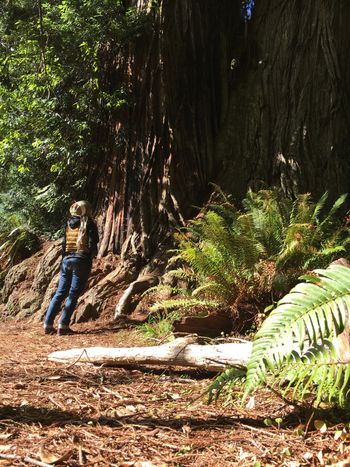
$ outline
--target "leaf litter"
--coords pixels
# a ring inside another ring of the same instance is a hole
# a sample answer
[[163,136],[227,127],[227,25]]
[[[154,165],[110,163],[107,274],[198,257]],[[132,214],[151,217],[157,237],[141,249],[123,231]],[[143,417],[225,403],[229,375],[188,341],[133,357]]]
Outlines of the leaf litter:
[[[33,465],[148,467],[173,466],[267,466],[346,465],[350,457],[350,441],[346,422],[332,423],[317,419],[305,434],[303,430],[310,416],[306,409],[301,410],[283,401],[267,389],[258,391],[247,407],[240,406],[239,401],[231,404],[221,401],[208,406],[205,399],[199,397],[205,390],[213,376],[192,369],[156,368],[115,368],[87,366],[63,366],[47,361],[47,354],[55,350],[89,346],[114,346],[137,345],[133,331],[117,331],[109,326],[103,327],[101,322],[75,326],[82,333],[66,337],[44,336],[39,324],[9,321],[0,323],[0,389],[2,396],[0,407],[0,465],[16,466]],[[273,421],[266,425],[266,420]]]

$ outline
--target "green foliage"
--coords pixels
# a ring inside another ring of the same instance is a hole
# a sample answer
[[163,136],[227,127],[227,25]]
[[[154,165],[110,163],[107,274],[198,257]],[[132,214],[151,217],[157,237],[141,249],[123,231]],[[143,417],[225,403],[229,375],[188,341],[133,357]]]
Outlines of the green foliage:
[[259,385],[266,382],[269,374],[274,374],[274,380],[282,384],[288,380],[287,391],[293,387],[293,397],[303,398],[307,392],[317,387],[316,393],[317,399],[326,398],[341,405],[346,401],[349,389],[350,373],[350,365],[346,362],[339,361],[335,343],[335,339],[349,323],[350,299],[350,268],[338,265],[334,265],[325,270],[316,270],[317,276],[304,276],[305,282],[299,284],[288,294],[278,302],[277,307],[265,321],[255,337],[253,345],[252,354],[247,366],[246,389],[246,396]]
[[224,207],[220,205],[221,213],[209,210],[199,219],[193,221],[189,227],[183,232],[178,233],[177,238],[179,245],[175,259],[189,265],[169,272],[167,276],[188,281],[189,289],[185,296],[178,299],[162,301],[157,307],[187,308],[196,307],[200,309],[217,307],[233,303],[241,288],[253,281],[254,269],[261,251],[260,245],[247,235],[238,223],[232,224],[233,211],[227,212],[227,217],[223,212]]
[[344,204],[347,195],[343,195],[337,199],[328,212],[322,215],[327,198],[327,193],[325,193],[316,204],[311,201],[310,194],[300,195],[293,205],[290,215],[290,220],[288,225],[285,230],[283,244],[276,261],[276,268],[281,269],[287,267],[299,267],[302,269],[309,269],[311,265],[314,267],[324,267],[335,258],[347,253],[346,244],[342,245],[345,239],[348,240],[347,231],[338,226],[337,215],[339,210]]
[[244,297],[246,301],[259,298],[263,307],[265,298],[278,298],[295,284],[299,275],[315,267],[324,267],[337,258],[348,255],[350,238],[347,227],[339,222],[337,216],[339,209],[343,207],[346,196],[341,196],[327,211],[326,204],[328,196],[326,192],[315,204],[311,199],[310,194],[299,195],[294,202],[281,194],[278,190],[262,190],[256,193],[249,191],[242,203],[243,210],[237,209],[221,191],[217,189],[217,200],[211,202],[187,228],[177,234],[178,246],[172,261],[176,266],[179,262],[181,266],[167,274],[181,282],[186,282],[188,287],[179,295],[178,286],[173,291],[174,297],[156,304],[154,309],[169,308],[180,309],[211,307],[236,307],[238,301]]
[[2,278],[7,271],[12,265],[29,256],[39,248],[39,239],[35,231],[30,226],[23,215],[6,212],[2,206],[0,198],[0,278]]
[[189,298],[168,299],[159,303],[157,303],[151,306],[150,309],[153,312],[164,310],[172,310],[177,309],[184,310],[196,307],[196,308],[200,307],[204,309],[211,307],[211,308],[215,307],[219,304],[214,301],[204,300],[200,300],[189,297]]
[[13,0],[0,5],[0,192],[10,192],[11,208],[15,210],[22,205],[26,206],[30,220],[46,230],[55,231],[60,226],[61,216],[72,199],[85,191],[87,168],[103,149],[103,143],[108,137],[108,126],[114,113],[128,104],[129,96],[122,82],[116,83],[112,88],[105,74],[125,43],[130,43],[141,34],[147,25],[147,16],[133,8],[127,9],[121,0],[62,0],[33,2],[29,0]]
[[143,323],[139,328],[139,332],[143,335],[149,340],[154,341],[159,341],[163,342],[168,339],[172,336],[172,327],[175,320],[179,319],[180,316],[178,312],[167,312],[165,313],[156,313],[151,315],[146,323]]
[[244,368],[233,367],[227,369],[214,379],[214,380],[209,386],[207,391],[208,395],[208,404],[209,404],[217,400],[224,390],[228,393],[236,385],[242,385],[242,382],[245,380],[246,372]]
[[297,201],[293,204],[291,200],[283,195],[277,190],[261,190],[256,193],[250,190],[243,202],[244,214],[240,217],[241,222],[245,222],[249,230],[249,235],[260,243],[262,249],[266,258],[274,257],[280,253],[285,236],[285,230],[288,225],[291,211],[294,207]]

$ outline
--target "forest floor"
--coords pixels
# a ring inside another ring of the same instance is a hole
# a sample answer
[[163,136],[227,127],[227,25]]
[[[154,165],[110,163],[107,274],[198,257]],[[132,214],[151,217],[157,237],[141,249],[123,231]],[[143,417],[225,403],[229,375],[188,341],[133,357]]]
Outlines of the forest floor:
[[[144,338],[133,329],[116,330],[107,323],[93,323],[73,326],[81,333],[71,336],[44,336],[39,324],[9,321],[0,324],[0,389],[1,393],[0,414],[0,465],[21,466],[25,465],[106,466],[129,466],[140,467],[163,466],[255,466],[350,465],[350,443],[346,430],[346,421],[337,420],[335,413],[324,411],[323,416],[327,421],[322,430],[314,429],[313,418],[318,417],[311,409],[294,407],[266,390],[258,391],[245,408],[238,403],[226,405],[224,400],[208,406],[202,395],[213,376],[188,369],[140,368],[114,368],[55,364],[47,360],[47,355],[54,350],[92,346],[130,346],[144,344]],[[343,435],[335,440],[343,428]]]

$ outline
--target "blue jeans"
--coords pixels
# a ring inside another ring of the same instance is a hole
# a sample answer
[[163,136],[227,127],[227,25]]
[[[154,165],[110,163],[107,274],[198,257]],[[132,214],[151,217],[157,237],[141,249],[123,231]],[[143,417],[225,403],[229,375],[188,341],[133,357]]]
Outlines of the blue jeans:
[[85,288],[91,269],[91,261],[89,258],[71,257],[65,257],[62,262],[59,282],[57,290],[51,301],[46,313],[44,323],[45,327],[52,327],[56,316],[60,310],[63,301],[67,298],[59,323],[59,327],[68,327],[70,322],[71,317],[76,306],[79,297]]

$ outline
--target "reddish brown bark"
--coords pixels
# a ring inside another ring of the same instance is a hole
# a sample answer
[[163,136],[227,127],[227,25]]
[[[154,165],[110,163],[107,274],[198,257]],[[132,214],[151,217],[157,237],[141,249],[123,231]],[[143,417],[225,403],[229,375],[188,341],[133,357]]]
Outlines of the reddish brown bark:
[[116,123],[112,121],[110,141],[118,142],[104,150],[103,158],[91,173],[91,178],[97,181],[91,187],[98,195],[97,209],[101,214],[100,223],[104,225],[104,232],[100,247],[100,256],[110,250],[136,258],[143,262],[151,257],[167,236],[170,227],[179,224],[193,212],[193,205],[199,205],[204,201],[210,190],[208,183],[213,180],[215,140],[222,118],[224,92],[221,87],[227,80],[221,73],[228,74],[227,59],[229,49],[240,23],[239,3],[226,0],[218,3],[213,1],[200,2],[196,1],[175,2],[161,1],[148,12],[153,23],[136,42],[118,53],[118,59],[107,54],[108,73],[117,88],[122,81],[130,93],[131,106],[115,114]]
[[[170,228],[193,214],[193,205],[200,205],[209,196],[211,181],[240,199],[248,188],[263,184],[281,187],[290,195],[310,190],[316,196],[328,189],[333,196],[348,190],[350,138],[349,127],[349,99],[350,69],[347,58],[350,42],[347,30],[350,18],[350,3],[346,1],[314,0],[269,0],[256,3],[251,21],[245,24],[240,11],[240,2],[235,0],[159,0],[148,12],[151,23],[137,39],[123,50],[106,50],[106,81],[112,89],[118,89],[122,83],[129,93],[129,106],[116,112],[109,124],[109,134],[98,163],[91,172],[92,188],[97,196],[97,208],[104,231],[100,255],[112,250],[127,258],[132,257],[141,263],[149,259],[159,247]],[[139,1],[141,7],[149,2]]]

